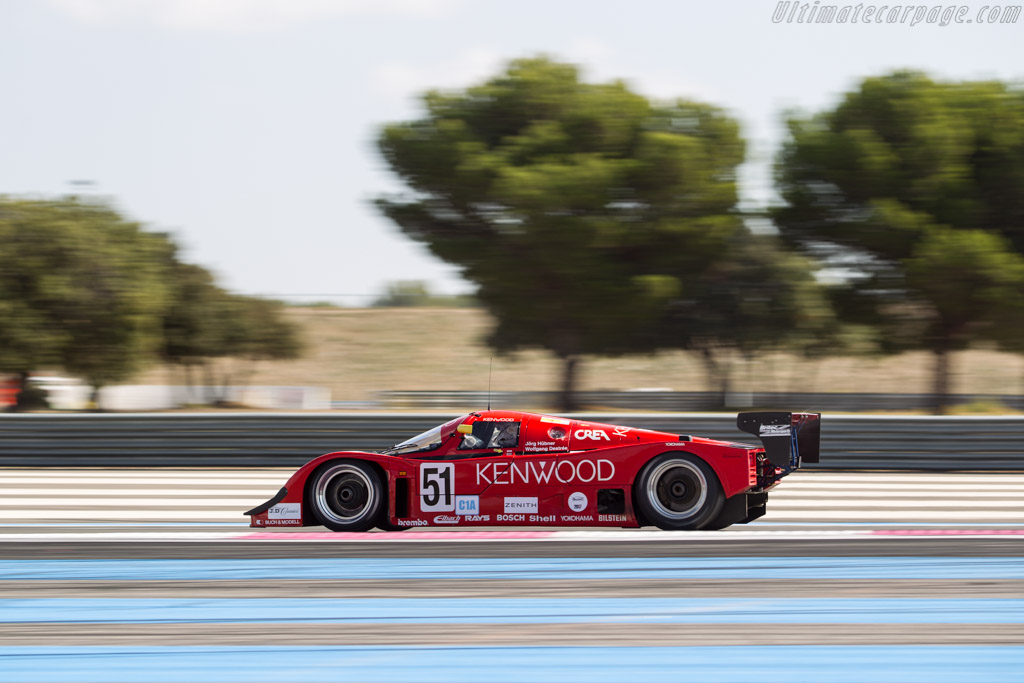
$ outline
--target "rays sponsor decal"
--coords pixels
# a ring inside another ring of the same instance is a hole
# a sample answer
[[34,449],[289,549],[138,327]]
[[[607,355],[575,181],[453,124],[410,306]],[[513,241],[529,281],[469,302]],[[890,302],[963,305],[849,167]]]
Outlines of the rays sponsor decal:
[[611,439],[605,431],[600,429],[578,429],[573,433],[574,438],[580,440],[598,440],[596,441],[605,440],[610,441]]
[[478,495],[466,495],[462,496],[456,496],[456,513],[461,516],[466,515],[479,515],[480,509]]
[[462,517],[463,520],[467,522],[490,522],[490,515],[467,515]]
[[504,513],[509,514],[534,513],[535,515],[538,511],[538,497],[504,497]]
[[273,520],[297,520],[301,519],[301,503],[280,503],[273,506],[268,509],[268,519]]
[[458,524],[460,521],[460,517],[453,515],[436,515],[433,519],[433,524]]
[[790,436],[790,425],[771,425],[765,424],[759,426],[759,436]]
[[588,502],[587,496],[582,492],[577,491],[570,494],[567,500],[568,506],[573,512],[580,512],[586,509]]
[[476,485],[486,484],[505,485],[520,482],[526,484],[574,483],[606,482],[615,476],[615,467],[612,461],[605,459],[584,459],[579,461],[565,460],[557,460],[496,463],[476,463]]

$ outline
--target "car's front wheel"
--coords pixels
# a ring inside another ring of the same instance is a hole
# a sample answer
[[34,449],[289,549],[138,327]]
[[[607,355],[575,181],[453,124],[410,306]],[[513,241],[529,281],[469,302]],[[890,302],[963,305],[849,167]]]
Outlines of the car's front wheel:
[[383,486],[377,472],[368,464],[354,460],[344,460],[328,464],[316,473],[310,489],[310,499],[316,517],[324,526],[334,531],[364,531],[376,525],[383,512],[385,499]]
[[716,517],[723,506],[724,498],[720,483],[712,468],[702,459],[688,453],[667,453],[654,458],[645,465],[637,478],[634,488],[634,498],[641,514],[647,520],[664,530],[692,530],[702,528]]

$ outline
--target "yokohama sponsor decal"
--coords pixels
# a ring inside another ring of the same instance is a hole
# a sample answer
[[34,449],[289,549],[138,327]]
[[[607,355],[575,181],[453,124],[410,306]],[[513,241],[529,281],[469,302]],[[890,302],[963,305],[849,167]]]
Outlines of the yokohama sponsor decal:
[[476,463],[476,484],[513,484],[519,482],[527,484],[572,483],[606,482],[612,479],[615,474],[615,466],[610,460],[604,459],[595,460],[585,459],[574,462],[570,460],[502,463]]

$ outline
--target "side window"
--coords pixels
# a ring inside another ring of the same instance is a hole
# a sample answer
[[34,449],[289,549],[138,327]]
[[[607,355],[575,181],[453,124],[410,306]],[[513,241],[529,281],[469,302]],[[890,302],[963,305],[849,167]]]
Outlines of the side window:
[[515,448],[518,442],[520,423],[516,422],[499,422],[479,421],[474,423],[472,433],[463,435],[457,450],[468,450],[488,448]]

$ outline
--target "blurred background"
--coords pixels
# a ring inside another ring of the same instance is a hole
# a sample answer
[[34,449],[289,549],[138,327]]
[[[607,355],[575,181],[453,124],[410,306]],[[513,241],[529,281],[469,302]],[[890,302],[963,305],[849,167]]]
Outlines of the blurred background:
[[891,17],[872,23],[839,14],[799,15],[794,3],[651,3],[625,21],[622,6],[575,2],[478,5],[450,0],[323,3],[55,0],[2,5],[0,66],[6,105],[0,111],[0,403],[9,411],[454,409],[480,407],[491,389],[503,407],[550,410],[705,410],[778,406],[845,412],[1015,413],[1024,410],[1024,98],[1019,82],[1019,6]]

